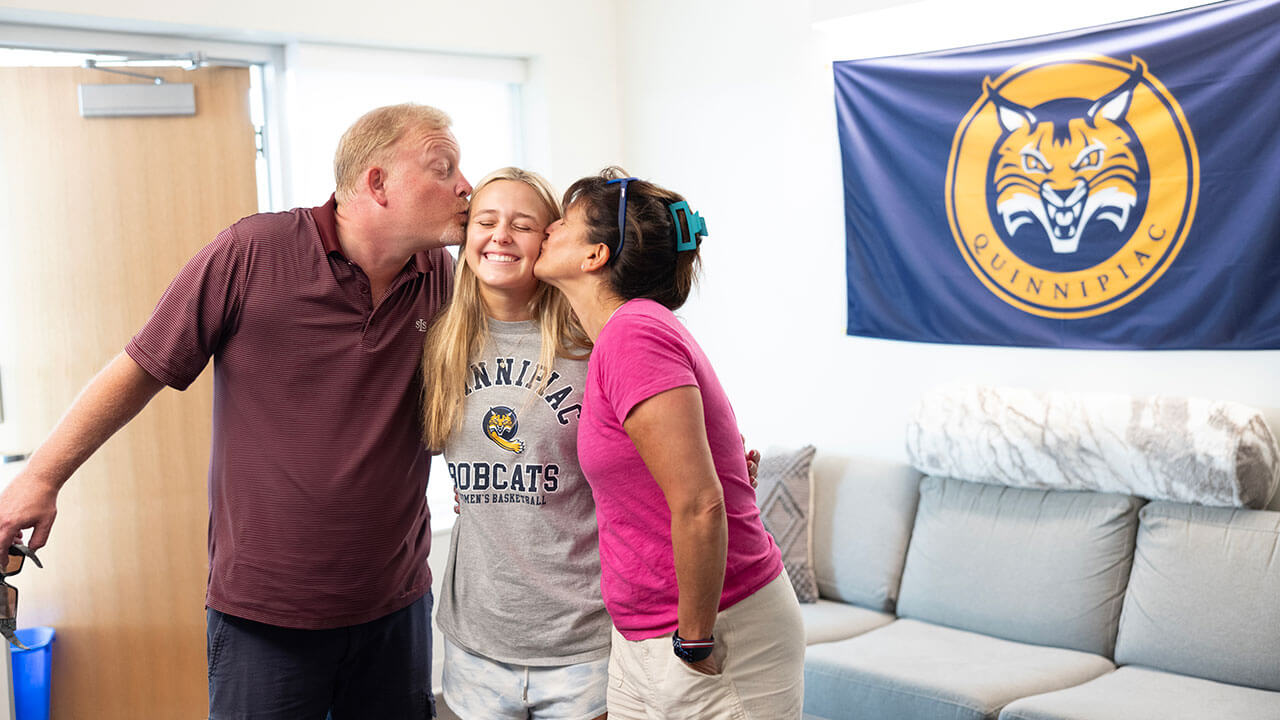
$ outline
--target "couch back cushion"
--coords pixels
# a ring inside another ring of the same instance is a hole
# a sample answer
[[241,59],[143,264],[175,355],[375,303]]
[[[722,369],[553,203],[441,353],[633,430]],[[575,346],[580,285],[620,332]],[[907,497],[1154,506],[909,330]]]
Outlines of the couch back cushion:
[[1159,501],[1142,509],[1133,571],[1124,603],[1116,652],[1117,663],[1139,665],[1239,685],[1280,691],[1280,513],[1203,507]]
[[818,588],[822,597],[885,612],[893,612],[916,511],[920,474],[908,465],[867,458],[854,458],[820,453],[813,462],[812,552]]
[[922,480],[919,507],[903,576],[898,615],[1018,641],[1112,656],[1125,588],[1130,571],[1141,500],[1127,495],[1022,489],[930,477]]

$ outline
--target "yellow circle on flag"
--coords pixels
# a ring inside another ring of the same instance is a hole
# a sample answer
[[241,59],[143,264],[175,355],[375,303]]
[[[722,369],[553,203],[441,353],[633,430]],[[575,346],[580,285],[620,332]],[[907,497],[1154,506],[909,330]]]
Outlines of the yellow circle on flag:
[[[1014,67],[993,80],[985,80],[981,93],[956,130],[947,169],[946,206],[953,236],[972,273],[997,297],[1022,311],[1049,318],[1081,318],[1102,315],[1135,299],[1161,278],[1183,246],[1194,218],[1198,194],[1199,164],[1195,142],[1180,105],[1137,56],[1127,62],[1100,56],[1041,59]],[[1092,241],[1100,227],[1118,238],[1114,250],[1099,257]]]

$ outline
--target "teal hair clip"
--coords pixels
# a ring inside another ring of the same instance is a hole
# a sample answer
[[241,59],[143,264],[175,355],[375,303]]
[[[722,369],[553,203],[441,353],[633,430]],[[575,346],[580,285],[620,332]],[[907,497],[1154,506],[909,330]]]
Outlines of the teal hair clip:
[[[676,248],[677,252],[696,249],[698,236],[704,236],[708,234],[706,224],[700,214],[691,210],[687,201],[681,201],[670,204],[669,208],[675,225],[677,237]],[[678,211],[684,211],[689,231],[687,236],[684,232],[684,225],[681,221]]]

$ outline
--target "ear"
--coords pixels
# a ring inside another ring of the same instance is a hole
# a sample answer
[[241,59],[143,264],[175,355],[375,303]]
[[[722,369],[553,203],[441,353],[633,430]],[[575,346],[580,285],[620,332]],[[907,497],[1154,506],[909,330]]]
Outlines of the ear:
[[1037,119],[1030,109],[1012,102],[1000,95],[988,78],[984,80],[984,87],[990,99],[997,110],[999,122],[1006,133],[1011,133],[1024,126],[1032,127],[1037,123]]
[[386,183],[387,183],[387,174],[385,170],[378,166],[372,166],[365,169],[364,174],[364,181],[374,199],[379,205],[386,206],[388,202]]
[[1102,117],[1116,123],[1125,116],[1130,106],[1134,90],[1141,81],[1145,70],[1145,64],[1139,59],[1134,56],[1133,61],[1134,66],[1130,75],[1122,85],[1097,100],[1087,113],[1090,122],[1096,124],[1097,117]]
[[611,253],[610,247],[603,243],[595,243],[591,245],[589,252],[583,259],[581,266],[582,271],[586,273],[592,273],[607,266]]

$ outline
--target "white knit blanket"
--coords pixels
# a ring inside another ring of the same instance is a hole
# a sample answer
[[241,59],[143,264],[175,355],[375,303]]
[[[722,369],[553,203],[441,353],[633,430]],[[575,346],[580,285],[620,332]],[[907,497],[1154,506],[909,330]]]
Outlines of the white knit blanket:
[[1261,508],[1266,505],[1280,482],[1280,447],[1260,411],[1237,403],[1178,397],[1141,398],[1115,394],[1046,392],[984,386],[942,388],[924,395],[907,431],[907,451],[914,467],[927,474],[1008,486],[1109,492],[1206,505]]

